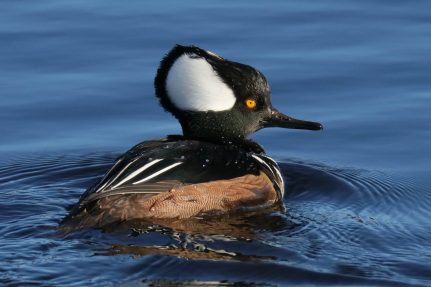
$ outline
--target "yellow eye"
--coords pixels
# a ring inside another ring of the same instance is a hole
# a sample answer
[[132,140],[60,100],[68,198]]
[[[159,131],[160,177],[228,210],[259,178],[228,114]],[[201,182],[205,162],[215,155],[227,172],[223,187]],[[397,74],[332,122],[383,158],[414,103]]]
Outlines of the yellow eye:
[[252,109],[254,109],[256,106],[256,101],[252,99],[247,99],[245,102],[245,103],[247,107],[247,108]]

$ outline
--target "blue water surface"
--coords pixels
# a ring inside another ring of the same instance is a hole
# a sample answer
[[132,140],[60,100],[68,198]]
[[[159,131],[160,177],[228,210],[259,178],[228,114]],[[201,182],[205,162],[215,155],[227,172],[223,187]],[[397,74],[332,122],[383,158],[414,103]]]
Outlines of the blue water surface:
[[[431,177],[431,1],[424,1],[161,1],[1,1],[0,9],[0,285],[11,286],[212,286],[359,285],[382,286],[431,285]],[[287,183],[284,211],[205,221],[191,221],[189,226],[156,226],[139,229],[106,231],[90,230],[67,234],[58,232],[58,224],[82,193],[110,167],[116,157],[138,142],[180,132],[180,126],[173,117],[162,110],[154,95],[153,80],[160,60],[176,43],[196,45],[215,52],[228,59],[252,65],[264,73],[271,85],[274,105],[280,110],[298,118],[323,122],[325,129],[320,132],[273,129],[262,130],[253,135],[280,164]]]

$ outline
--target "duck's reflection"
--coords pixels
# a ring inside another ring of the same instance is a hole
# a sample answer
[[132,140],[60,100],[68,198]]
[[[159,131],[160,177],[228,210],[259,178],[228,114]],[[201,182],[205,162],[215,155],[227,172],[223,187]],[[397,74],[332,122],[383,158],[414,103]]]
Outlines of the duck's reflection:
[[[118,233],[120,230],[128,232],[128,237],[133,239],[133,244],[129,241],[125,244],[116,242],[108,248],[98,250],[97,255],[110,255],[128,254],[140,256],[151,255],[165,255],[191,259],[248,261],[249,260],[275,260],[276,256],[256,255],[248,255],[252,250],[247,249],[242,253],[229,251],[229,246],[228,242],[236,242],[249,243],[256,242],[266,231],[271,232],[289,229],[296,228],[297,224],[290,221],[282,214],[278,213],[256,213],[246,216],[226,216],[215,218],[196,218],[184,220],[176,220],[172,221],[162,220],[149,222],[137,221],[129,221],[105,227],[103,231],[109,233],[113,232]],[[145,240],[144,236],[153,233],[157,233],[169,237],[169,244],[165,245],[151,245]]]

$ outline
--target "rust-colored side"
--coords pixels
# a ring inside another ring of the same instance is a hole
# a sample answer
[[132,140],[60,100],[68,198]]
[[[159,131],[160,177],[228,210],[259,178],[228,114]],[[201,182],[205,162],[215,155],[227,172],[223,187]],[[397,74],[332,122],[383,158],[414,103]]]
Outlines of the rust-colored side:
[[66,219],[65,226],[72,229],[87,227],[99,227],[116,222],[137,219],[184,219],[207,213],[216,213],[221,214],[246,209],[256,209],[271,206],[279,200],[273,185],[267,176],[262,172],[258,175],[247,175],[227,180],[220,180],[209,182],[175,187],[167,191],[155,195],[141,194],[113,195],[99,199],[95,202],[87,204],[79,213]]

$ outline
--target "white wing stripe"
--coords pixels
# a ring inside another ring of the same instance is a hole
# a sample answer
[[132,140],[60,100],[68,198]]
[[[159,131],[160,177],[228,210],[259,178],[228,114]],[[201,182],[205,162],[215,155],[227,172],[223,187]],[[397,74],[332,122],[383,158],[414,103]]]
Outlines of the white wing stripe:
[[266,156],[261,156],[265,158],[271,162],[272,162],[273,166],[271,166],[273,170],[274,171],[276,172],[279,178],[283,185],[284,187],[284,180],[279,169],[280,168],[275,168],[277,167],[277,163],[271,158]]
[[109,170],[105,175],[101,181],[99,182],[102,182],[106,180],[106,182],[95,191],[96,193],[103,189],[107,184],[108,184],[109,180],[107,180],[108,175],[110,174],[119,163],[123,161],[122,157],[121,159],[118,160]]
[[257,156],[256,155],[252,155],[252,157],[259,161],[261,163],[265,166],[267,167],[270,172],[274,173],[270,166],[263,160]]
[[164,159],[156,159],[146,164],[133,172],[125,178],[119,182],[119,183],[112,187],[112,189],[114,189],[124,183],[128,181],[142,172],[153,165],[163,160]]
[[107,181],[102,187],[98,188],[99,189],[95,192],[99,192],[103,190],[103,188],[104,188],[117,180],[126,169],[132,164],[139,159],[139,158],[140,157],[136,158],[125,166],[115,177]]
[[157,176],[179,165],[183,163],[184,162],[179,162],[172,164],[156,172],[151,175],[148,176],[143,179],[133,183],[134,184],[138,184],[144,182]]
[[[281,182],[282,186],[280,186],[280,190],[282,194],[283,197],[284,193],[284,181],[282,176],[278,168],[274,168],[269,166],[264,160],[255,155],[252,155],[253,159],[254,158],[267,167],[271,173],[272,172]],[[268,159],[275,164],[277,164],[273,160],[267,157],[264,158]]]

